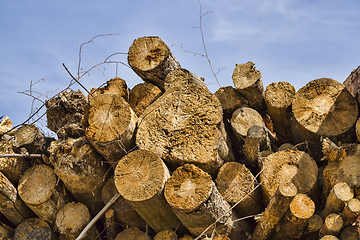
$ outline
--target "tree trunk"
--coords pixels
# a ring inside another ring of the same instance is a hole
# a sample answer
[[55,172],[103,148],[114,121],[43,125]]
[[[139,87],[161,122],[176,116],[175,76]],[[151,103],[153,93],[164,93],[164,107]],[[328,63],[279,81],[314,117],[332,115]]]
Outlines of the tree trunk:
[[260,70],[256,70],[254,66],[256,64],[252,62],[248,62],[243,64],[236,64],[232,77],[234,84],[235,88],[248,100],[248,105],[253,108],[260,112],[264,111],[266,106],[264,100],[264,89],[262,81],[262,78]]
[[73,195],[76,200],[85,204],[89,209],[92,214],[96,214],[104,205],[101,195],[102,187],[104,186],[108,168],[101,163],[101,156],[93,148],[84,137],[75,139],[69,137],[65,140],[59,140],[52,142],[51,147],[47,150],[51,153],[50,160],[51,163],[54,167],[54,172],[64,183],[68,191]]
[[160,156],[172,171],[185,163],[192,163],[198,166],[204,170],[213,174],[217,172],[218,168],[222,165],[224,160],[231,160],[231,152],[227,146],[226,141],[222,135],[218,127],[222,119],[222,110],[219,100],[207,90],[195,84],[189,84],[182,87],[173,87],[164,93],[160,98],[147,108],[140,119],[136,137],[136,142],[140,149],[150,150]]
[[58,238],[57,236],[49,225],[44,221],[38,218],[29,218],[21,223],[15,230],[14,237],[13,239],[16,240],[30,239],[35,240],[57,240]]
[[178,237],[175,231],[171,230],[164,230],[160,232],[155,235],[154,240],[178,240]]
[[137,117],[126,101],[118,95],[114,94],[100,94],[90,99],[89,108],[85,115],[86,123],[85,122],[86,128],[85,133],[86,137],[98,152],[103,155],[110,164],[115,164],[119,161],[121,157],[126,155],[135,145],[134,132],[136,127]]
[[18,187],[18,191],[19,195],[26,205],[39,217],[50,224],[52,226],[54,225],[56,214],[60,208],[64,206],[68,201],[67,197],[60,192],[56,189],[57,185],[57,178],[52,168],[46,165],[42,164],[38,164],[30,168],[21,176]]
[[330,235],[337,236],[343,226],[343,221],[342,217],[338,214],[334,213],[331,213],[326,217],[323,225],[321,229],[320,228],[319,236],[321,237],[326,235]]
[[115,170],[115,185],[119,192],[149,225],[157,232],[164,230],[174,230],[179,228],[181,224],[172,211],[169,205],[164,198],[163,191],[165,183],[170,176],[169,170],[161,159],[155,154],[146,150],[136,150],[121,159],[118,163]]
[[162,90],[164,90],[164,82],[167,74],[176,69],[180,68],[180,65],[172,54],[168,46],[158,37],[142,37],[135,40],[130,47],[128,53],[128,62],[131,67],[135,73],[141,77],[144,81],[152,83],[159,87]]
[[208,90],[207,86],[204,81],[199,77],[186,69],[180,68],[177,69],[171,72],[166,76],[164,86],[165,91],[172,87],[178,86],[179,87],[183,87],[184,85],[191,84],[195,84],[200,86],[207,90]]
[[355,223],[359,216],[360,212],[360,200],[356,198],[354,198],[347,202],[347,203],[344,209],[343,210],[341,215],[343,219],[344,223],[345,226],[350,225],[351,225],[354,223]]
[[301,236],[308,220],[315,212],[315,204],[307,195],[301,194],[297,194],[293,199],[290,204],[288,211],[287,211],[279,224],[279,231],[277,231],[272,239],[276,240],[287,239],[299,239]]
[[130,90],[129,95],[129,104],[137,116],[141,116],[142,114],[148,106],[156,100],[162,95],[162,91],[155,85],[147,82],[143,83],[141,83],[136,85]]
[[354,69],[343,83],[350,93],[355,97],[358,92],[360,88],[360,66],[359,66],[355,69]]
[[131,227],[129,228],[128,228],[119,233],[116,237],[115,240],[148,240],[146,233],[142,231],[136,227]]
[[274,130],[278,139],[280,143],[285,143],[292,142],[292,134],[291,130],[292,122],[291,124],[292,118],[290,111],[291,105],[296,92],[294,86],[287,82],[281,81],[278,83],[272,83],[266,87],[265,96],[265,101],[267,108],[268,113],[270,116],[273,123]]
[[104,94],[115,94],[119,96],[124,98],[128,103],[129,99],[129,90],[128,88],[125,80],[119,77],[114,77],[116,78],[111,79],[108,81],[107,81],[105,86],[97,88],[93,88],[90,90],[90,94],[88,97],[89,100],[93,97],[97,95]]
[[217,188],[222,196],[228,203],[233,204],[237,204],[235,210],[242,216],[246,216],[258,214],[262,211],[262,206],[261,193],[259,188],[254,189],[256,180],[250,170],[243,165],[237,162],[226,162],[220,169],[216,179]]
[[293,183],[289,182],[286,183],[282,182],[279,186],[272,198],[270,200],[268,205],[258,221],[258,223],[255,228],[251,240],[263,240],[270,239],[271,235],[274,230],[275,225],[276,225],[286,212],[289,207],[292,200],[297,194],[297,188]]
[[226,86],[228,87],[222,87],[217,90],[214,94],[219,100],[223,109],[223,113],[225,118],[230,119],[234,111],[242,106],[247,104],[247,100],[241,95],[239,91],[238,91],[234,88],[230,86]]

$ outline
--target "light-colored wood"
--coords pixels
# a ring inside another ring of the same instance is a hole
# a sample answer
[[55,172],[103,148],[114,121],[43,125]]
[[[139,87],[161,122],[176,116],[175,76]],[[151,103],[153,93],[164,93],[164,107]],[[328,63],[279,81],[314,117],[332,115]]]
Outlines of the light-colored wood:
[[179,68],[172,71],[166,76],[164,86],[165,91],[172,87],[178,86],[179,87],[183,87],[184,85],[191,84],[196,84],[208,90],[208,89],[205,83],[201,78],[187,70],[183,68]]
[[133,148],[135,147],[134,131],[136,127],[137,117],[131,108],[124,98],[115,94],[100,94],[90,99],[88,112],[87,110],[85,114],[85,124],[86,128],[85,133],[87,139],[99,153],[103,155],[110,164],[115,164]]
[[265,210],[257,220],[258,222],[252,234],[252,240],[261,240],[270,239],[271,235],[274,230],[275,225],[277,224],[284,215],[288,209],[293,199],[297,194],[297,189],[295,185],[290,182],[286,182],[288,183],[282,182],[279,186],[277,190],[273,196],[270,200]]
[[346,226],[355,223],[360,213],[360,200],[356,198],[354,198],[347,202],[347,203],[344,209],[343,210],[341,215],[344,221],[344,225]]
[[164,82],[167,75],[172,71],[181,67],[171,52],[168,46],[158,37],[153,37],[142,37],[134,40],[128,51],[128,62],[131,67],[135,73],[139,76],[145,81],[153,83],[161,89],[164,90]]
[[57,240],[58,238],[57,236],[47,222],[46,222],[41,219],[37,218],[30,218],[24,221],[16,227],[13,240],[22,240],[26,239],[39,240]]
[[135,227],[131,227],[129,228],[128,228],[119,233],[116,237],[115,240],[148,240],[148,239],[145,232],[141,231],[139,228]]
[[96,214],[104,205],[101,195],[101,191],[106,179],[107,167],[102,164],[102,156],[98,154],[85,138],[81,137],[82,138],[69,138],[52,142],[48,150],[51,155],[49,159],[54,168],[55,173],[64,183],[67,189],[77,201],[84,203],[89,209],[92,214]]
[[13,124],[12,123],[12,122],[8,116],[6,116],[1,120],[0,125],[0,135],[4,134],[9,131],[11,130]]
[[241,93],[231,86],[226,86],[228,87],[222,87],[217,90],[214,94],[219,100],[223,109],[224,117],[227,118],[231,118],[232,115],[235,110],[246,104],[247,104],[247,100],[240,94]]
[[129,100],[129,90],[128,88],[125,80],[119,77],[116,77],[106,82],[106,85],[98,88],[92,88],[90,91],[90,95],[88,95],[88,99],[90,99],[95,96],[101,94],[114,94],[118,95],[122,97],[128,102]]
[[263,210],[262,205],[261,195],[260,188],[255,189],[256,185],[256,180],[250,170],[243,165],[237,162],[226,162],[220,169],[217,176],[216,181],[217,188],[222,196],[228,203],[232,204],[237,204],[235,210],[242,216],[247,216],[257,214]]
[[115,185],[118,191],[148,224],[157,232],[164,230],[174,230],[181,227],[181,223],[174,214],[165,199],[163,191],[166,182],[170,176],[169,170],[162,160],[155,153],[145,150],[136,150],[123,157],[118,163],[115,170]]
[[320,240],[338,240],[338,238],[332,235],[326,235],[322,237],[321,236]]
[[260,112],[264,110],[266,106],[264,100],[264,89],[262,81],[262,78],[260,70],[256,70],[255,63],[249,61],[249,62],[242,64],[236,64],[233,73],[232,77],[235,88],[248,100],[248,105],[253,108]]
[[325,218],[324,223],[319,232],[319,236],[321,237],[326,235],[330,235],[337,236],[343,226],[343,221],[342,217],[338,214],[334,213],[331,213]]
[[324,137],[322,143],[322,152],[324,156],[323,157],[321,160],[334,161],[339,161],[344,157],[346,156],[346,151],[344,147],[342,146],[338,146],[327,137]]
[[131,107],[137,116],[141,116],[147,107],[162,95],[162,91],[156,86],[153,84],[148,82],[144,82],[136,85],[130,90],[129,95],[129,103]]
[[178,240],[178,237],[175,231],[171,230],[164,230],[160,232],[155,235],[154,240]]
[[277,138],[278,138],[280,143],[286,143],[292,141],[292,134],[291,130],[292,122],[291,124],[292,118],[289,108],[291,107],[291,104],[296,92],[294,86],[289,83],[284,81],[281,81],[277,83],[275,82],[270,84],[266,87],[265,94],[265,102],[267,106],[267,111],[271,118]]

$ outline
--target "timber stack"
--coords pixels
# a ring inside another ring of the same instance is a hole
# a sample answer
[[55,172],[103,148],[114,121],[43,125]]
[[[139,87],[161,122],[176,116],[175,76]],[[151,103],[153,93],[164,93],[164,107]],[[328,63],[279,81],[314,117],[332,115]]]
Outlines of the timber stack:
[[[142,37],[135,40],[128,50],[128,64],[143,81],[129,90],[126,81],[118,77],[109,80],[104,87],[90,89],[88,97],[80,91],[67,90],[46,101],[48,128],[56,133],[56,138],[45,137],[35,125],[26,125],[13,129],[9,117],[3,118],[0,125],[0,239],[152,239],[156,240],[175,239],[229,239],[233,240],[292,239],[360,239],[360,131],[358,85],[359,68],[353,71],[344,83],[328,78],[311,80],[297,91],[289,82],[281,81],[264,87],[261,73],[252,62],[236,64],[232,78],[235,86],[220,87],[215,93],[209,91],[204,79],[181,67],[167,45],[158,37]],[[92,220],[99,212],[104,213],[94,225]]]

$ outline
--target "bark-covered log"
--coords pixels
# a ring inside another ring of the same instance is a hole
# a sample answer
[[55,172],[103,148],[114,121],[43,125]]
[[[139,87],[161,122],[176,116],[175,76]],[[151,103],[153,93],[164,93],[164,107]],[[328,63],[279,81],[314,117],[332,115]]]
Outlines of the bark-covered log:
[[119,192],[147,223],[157,232],[164,230],[175,230],[181,227],[181,223],[174,214],[165,199],[163,191],[166,182],[170,176],[169,170],[162,160],[155,154],[146,150],[136,150],[123,157],[118,163],[115,170],[115,185]]
[[46,165],[42,164],[38,164],[30,168],[21,176],[18,187],[18,192],[20,197],[24,202],[37,216],[53,226],[58,210],[66,204],[69,200],[67,195],[57,189],[57,178],[52,168]]
[[339,161],[342,158],[346,156],[346,151],[344,147],[340,146],[338,146],[334,143],[327,137],[324,137],[322,143],[322,149],[323,157],[321,160],[335,161]]
[[322,227],[319,232],[319,236],[321,237],[325,235],[330,235],[337,236],[343,226],[343,221],[342,217],[338,214],[334,213],[331,213],[325,218],[324,223]]
[[148,238],[145,232],[141,231],[139,228],[135,227],[131,227],[129,228],[128,228],[119,233],[116,237],[115,240],[148,240]]
[[225,118],[231,118],[232,113],[237,109],[246,104],[247,104],[247,100],[240,94],[241,93],[231,86],[226,86],[228,87],[222,87],[217,90],[214,94],[220,101],[223,109],[223,113]]
[[343,83],[350,93],[355,97],[358,92],[360,89],[360,66],[359,66],[355,69],[354,69]]
[[104,226],[106,233],[106,239],[109,240],[115,240],[116,237],[118,232],[118,228],[117,224],[118,224],[115,220],[115,211],[111,208],[107,210],[104,215],[105,221]]
[[278,139],[280,143],[292,142],[292,134],[291,130],[292,122],[291,110],[290,110],[292,102],[296,92],[294,86],[289,83],[284,81],[280,81],[279,83],[272,83],[266,87],[265,94],[265,102],[267,106],[267,111],[270,116],[273,123],[274,130]]
[[53,230],[49,225],[49,224],[41,219],[37,218],[30,218],[24,221],[16,227],[13,240],[22,240],[26,239],[39,240],[57,240],[58,238],[57,236]]
[[217,187],[220,193],[227,202],[231,204],[237,204],[235,210],[242,216],[247,216],[257,214],[262,211],[262,206],[261,193],[259,188],[254,188],[257,186],[255,185],[256,181],[255,178],[248,168],[241,164],[237,162],[227,162],[221,167],[217,176],[216,181]]
[[219,100],[207,90],[202,87],[195,84],[188,84],[182,87],[172,87],[167,91],[156,101],[148,107],[139,120],[139,125],[136,136],[136,142],[140,149],[150,150],[160,156],[172,171],[185,163],[193,163],[208,172],[215,173],[225,160],[231,160],[231,153],[221,132],[219,126],[222,120],[222,109]]
[[162,91],[155,85],[151,83],[147,82],[146,82],[135,85],[130,91],[129,94],[129,102],[130,106],[133,110],[137,116],[141,116],[147,107],[162,95]]
[[14,234],[14,229],[13,229],[5,224],[0,222],[0,240],[9,240],[13,238]]
[[155,235],[154,240],[178,240],[178,237],[175,231],[171,230],[164,230],[160,232]]
[[196,84],[208,90],[207,86],[204,81],[199,77],[186,69],[180,68],[177,69],[171,72],[166,76],[164,86],[165,91],[172,87],[178,86],[179,87],[183,87],[184,85],[191,84]]
[[231,236],[231,239],[241,239],[249,229],[246,228],[246,222],[244,221],[238,222],[245,224],[235,229],[233,221],[230,206],[223,198],[220,194],[212,180],[211,176],[199,168],[192,164],[185,164],[174,171],[171,177],[167,180],[164,193],[167,201],[170,205],[173,211],[187,229],[195,236],[202,234],[209,236],[214,230],[219,234]]
[[262,78],[260,70],[256,70],[254,66],[256,64],[252,62],[248,62],[243,64],[236,64],[233,73],[232,77],[234,84],[235,88],[248,100],[248,105],[253,108],[262,113],[266,107],[264,99],[264,89],[262,81]]
[[299,193],[308,194],[309,196],[313,196],[312,199],[318,199],[314,196],[320,194],[317,191],[318,186],[317,184],[318,168],[315,161],[307,153],[300,151],[287,150],[274,153],[270,155],[263,160],[262,171],[259,177],[260,181],[262,182],[263,198],[264,203],[267,204],[272,196],[276,191],[280,183],[285,182],[290,182],[294,183]]
[[59,138],[73,137],[76,138],[84,135],[84,131],[81,125],[84,116],[84,112],[86,105],[86,98],[80,90],[76,91],[66,91],[61,93],[56,97],[50,99],[45,102],[46,107],[47,123],[47,127],[51,130],[55,132]]
[[279,186],[272,198],[270,200],[265,210],[261,215],[256,226],[252,235],[252,240],[263,240],[270,239],[271,235],[274,230],[275,225],[279,222],[288,209],[292,200],[297,194],[297,189],[295,185],[290,182],[286,183],[282,182]]
[[164,82],[167,74],[176,69],[180,68],[180,65],[175,58],[171,52],[168,46],[158,37],[142,37],[135,40],[130,47],[128,53],[128,62],[134,72],[138,75],[145,81],[153,83],[161,89],[164,90]]
[[356,198],[354,198],[347,202],[347,203],[344,209],[343,210],[341,215],[343,219],[345,227],[346,226],[355,223],[359,216],[360,212],[360,200]]
[[304,232],[300,239],[303,240],[318,240],[319,238],[319,231],[321,228],[323,224],[323,219],[318,215],[314,214],[308,219],[307,224],[305,228]]
[[339,238],[341,240],[359,240],[360,238],[359,233],[356,226],[347,226],[342,230],[340,235]]
[[69,137],[65,140],[58,140],[53,142],[48,150],[51,155],[49,159],[54,168],[55,173],[64,183],[68,191],[73,195],[76,200],[85,204],[89,209],[91,213],[96,214],[104,206],[101,195],[101,190],[105,183],[107,168],[101,162],[101,156],[94,149],[84,137],[74,139]]
[[128,102],[129,100],[129,90],[125,80],[119,77],[114,77],[116,78],[111,79],[108,81],[107,81],[105,86],[97,88],[92,88],[90,91],[90,95],[87,97],[90,99],[95,96],[101,94],[114,94],[118,95],[122,97]]
[[90,99],[89,106],[86,112],[84,124],[86,137],[89,141],[100,154],[102,154],[109,163],[114,164],[119,161],[121,157],[127,154],[135,145],[134,132],[136,127],[137,117],[129,105],[122,96],[114,94],[100,94]]

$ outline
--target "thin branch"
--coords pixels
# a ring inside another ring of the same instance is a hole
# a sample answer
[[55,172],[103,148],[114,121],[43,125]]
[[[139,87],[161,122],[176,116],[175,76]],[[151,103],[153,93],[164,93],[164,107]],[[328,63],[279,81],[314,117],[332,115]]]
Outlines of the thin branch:
[[8,158],[15,157],[30,158],[41,158],[42,156],[42,154],[0,154],[0,158]]
[[72,77],[72,79],[78,83],[88,94],[92,96],[92,94],[78,81],[70,72],[67,68],[64,63],[62,64],[63,66],[71,77]]

